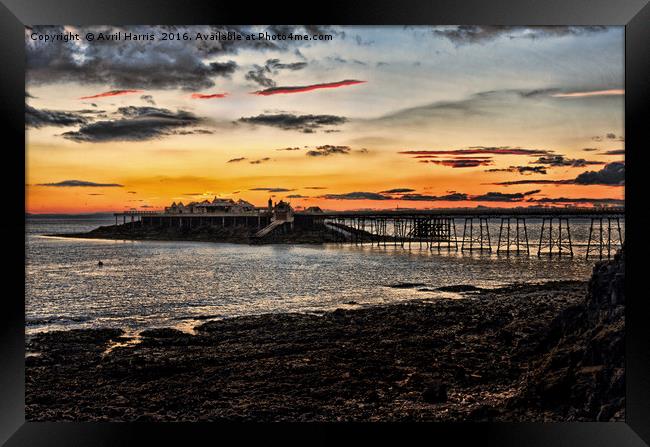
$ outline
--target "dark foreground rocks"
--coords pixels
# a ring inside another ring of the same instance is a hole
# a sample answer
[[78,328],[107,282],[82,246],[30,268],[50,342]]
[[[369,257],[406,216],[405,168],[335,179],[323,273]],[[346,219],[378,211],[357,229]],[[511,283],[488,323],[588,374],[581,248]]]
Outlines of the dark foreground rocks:
[[[26,419],[32,421],[80,420],[161,421],[459,421],[503,420],[511,421],[616,420],[623,418],[622,319],[620,290],[616,289],[614,306],[608,281],[595,280],[588,285],[580,282],[558,282],[539,285],[515,285],[495,290],[469,291],[462,299],[441,299],[351,310],[338,310],[320,315],[276,314],[205,322],[191,334],[172,329],[154,329],[142,332],[139,338],[126,337],[122,331],[113,329],[45,333],[28,341],[27,350],[38,354],[26,358]],[[601,306],[603,293],[609,293],[608,311]]]
[[547,335],[539,347],[540,356],[533,361],[531,371],[522,378],[518,395],[508,404],[519,417],[539,419],[549,418],[558,413],[565,414],[565,420],[625,421],[625,371],[624,367],[625,337],[624,251],[619,251],[613,261],[598,262],[595,266],[589,283],[586,298],[583,302],[567,308],[552,322]]

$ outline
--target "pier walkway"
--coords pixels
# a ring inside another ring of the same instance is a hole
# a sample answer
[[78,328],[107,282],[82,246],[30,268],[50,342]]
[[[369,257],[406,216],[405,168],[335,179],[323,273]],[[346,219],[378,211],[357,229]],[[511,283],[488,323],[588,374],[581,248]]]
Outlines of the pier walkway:
[[[172,214],[159,211],[130,211],[115,213],[116,225],[120,216],[125,224],[127,219],[144,227],[148,226],[190,228],[197,226],[245,227],[256,230],[255,237],[262,238],[290,223],[290,229],[297,228],[315,230],[324,229],[332,231],[339,236],[341,243],[388,245],[410,248],[414,244],[432,249],[462,251],[481,251],[511,254],[574,256],[574,245],[571,232],[571,222],[587,219],[591,222],[586,250],[586,257],[610,258],[623,243],[623,234],[621,221],[625,215],[624,208],[523,208],[470,208],[417,210],[412,209],[310,212],[292,212],[277,214],[263,210],[240,213],[202,213]],[[539,238],[533,241],[529,236],[530,220],[542,223]],[[498,233],[492,234],[490,227],[497,219],[499,227]]]

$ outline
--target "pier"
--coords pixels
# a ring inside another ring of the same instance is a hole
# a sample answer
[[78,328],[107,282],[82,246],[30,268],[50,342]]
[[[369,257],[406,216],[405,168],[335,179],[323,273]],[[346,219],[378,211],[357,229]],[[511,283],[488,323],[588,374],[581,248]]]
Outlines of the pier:
[[[626,214],[623,208],[490,208],[411,210],[325,211],[294,211],[285,202],[279,207],[258,208],[245,211],[238,210],[221,212],[173,213],[166,211],[127,211],[115,214],[116,226],[120,218],[123,224],[129,223],[133,226],[191,228],[203,226],[240,227],[253,231],[254,237],[261,239],[277,231],[289,232],[296,228],[331,232],[337,235],[339,243],[371,245],[468,252],[494,252],[507,255],[566,256],[573,257],[576,244],[572,239],[571,226],[577,219],[590,221],[589,236],[585,253],[586,258],[610,259],[623,244],[622,220]],[[531,220],[542,224],[538,238],[532,239],[529,232]]]
[[[578,219],[590,221],[589,237],[586,247],[586,258],[610,259],[623,244],[623,235],[621,221],[625,215],[624,208],[477,208],[473,209],[398,210],[374,211],[348,211],[317,213],[296,213],[296,223],[300,225],[322,225],[330,229],[336,228],[342,243],[363,244],[409,248],[414,247],[440,250],[489,252],[543,256],[574,256],[575,243],[571,234],[571,223]],[[532,240],[529,235],[530,220],[542,223],[539,238]],[[496,238],[490,227],[496,222],[498,229]]]

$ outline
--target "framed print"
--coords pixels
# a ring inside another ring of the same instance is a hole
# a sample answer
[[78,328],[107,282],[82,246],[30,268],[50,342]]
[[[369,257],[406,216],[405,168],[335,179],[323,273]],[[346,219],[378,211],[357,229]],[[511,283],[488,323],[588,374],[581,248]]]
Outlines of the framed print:
[[642,0],[613,5],[604,1],[483,3],[367,2],[327,4],[316,17],[302,7],[163,2],[2,2],[2,104],[8,169],[4,220],[7,236],[25,232],[24,244],[8,250],[2,354],[2,440],[9,445],[126,445],[231,435],[246,439],[257,432],[286,439],[287,432],[384,438],[389,430],[400,437],[429,436],[467,445],[646,445],[650,439],[647,302],[634,288],[643,280],[642,176],[648,97],[650,7]]

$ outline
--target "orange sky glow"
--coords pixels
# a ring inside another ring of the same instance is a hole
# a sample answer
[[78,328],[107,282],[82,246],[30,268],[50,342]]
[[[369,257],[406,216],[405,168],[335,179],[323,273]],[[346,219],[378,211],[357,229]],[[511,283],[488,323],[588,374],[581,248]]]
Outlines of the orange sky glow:
[[[365,209],[552,206],[622,206],[624,197],[623,30],[618,26],[588,33],[578,31],[529,39],[530,33],[476,36],[465,42],[445,28],[415,27],[332,27],[333,42],[279,43],[264,47],[224,45],[210,49],[197,42],[141,44],[112,43],[102,48],[68,42],[35,42],[26,35],[28,54],[26,105],[26,211],[30,213],[86,213],[137,210],[159,210],[174,201],[186,203],[219,197],[241,199],[263,207],[269,198],[288,201],[295,207],[317,206],[329,210]],[[140,59],[128,59],[128,51],[140,51]]]

